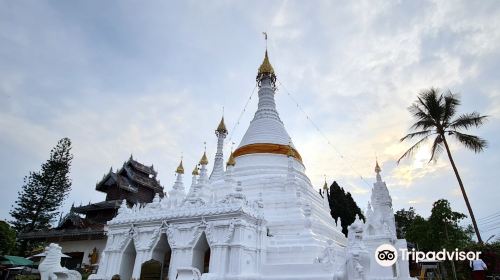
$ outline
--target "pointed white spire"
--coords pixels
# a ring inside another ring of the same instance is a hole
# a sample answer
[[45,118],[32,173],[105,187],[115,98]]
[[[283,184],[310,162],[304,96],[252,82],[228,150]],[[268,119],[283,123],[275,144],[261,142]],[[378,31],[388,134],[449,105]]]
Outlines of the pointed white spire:
[[160,203],[160,198],[159,193],[156,193],[154,197],[152,202],[156,204]]
[[176,170],[176,179],[173,186],[171,191],[169,193],[169,202],[171,206],[175,206],[179,204],[185,196],[185,190],[183,182],[183,179],[184,169],[182,165],[182,158],[181,161],[177,169]]
[[222,178],[224,173],[224,163],[223,154],[224,140],[226,137],[228,133],[224,122],[224,118],[223,116],[216,130],[215,129],[215,133],[217,137],[217,151],[215,155],[214,164],[213,169],[209,178],[210,180],[214,180]]
[[276,108],[275,95],[275,89],[274,82],[275,76],[274,71],[271,65],[266,51],[264,60],[259,70],[257,78],[259,83],[258,99],[259,98],[257,110],[251,123],[240,143],[239,147],[251,144],[262,143],[279,144],[284,146],[289,145],[290,137],[286,131]]
[[235,162],[232,151],[229,158],[227,164],[226,170],[224,174],[224,178],[225,182],[231,186],[235,185],[234,184],[233,174],[233,170],[235,165]]
[[368,201],[366,210],[366,214],[365,215],[368,220],[371,216],[372,216],[373,212],[370,201]]
[[373,185],[370,202],[368,206],[366,219],[369,230],[365,234],[372,235],[384,235],[390,238],[395,238],[395,228],[394,213],[392,207],[392,199],[386,184],[382,179],[380,173],[382,172],[377,160],[375,168],[376,175],[376,181]]
[[198,180],[199,170],[197,165],[196,165],[192,172],[192,181],[191,186],[187,195],[188,196],[194,196],[197,191],[196,189],[198,184]]
[[173,189],[176,190],[184,192],[185,188],[184,190],[183,177],[183,173],[177,173],[176,178],[176,180],[173,186]]
[[382,181],[380,173],[381,171],[381,169],[379,165],[378,160],[376,160],[376,164],[375,169],[377,182],[381,182]]
[[323,197],[323,206],[327,208],[328,209],[330,209],[328,198],[328,185],[326,180],[326,176],[325,175],[325,179],[322,191]]
[[208,159],[206,155],[206,148],[205,146],[205,150],[201,159],[199,163],[201,167],[200,170],[200,174],[198,182],[200,185],[204,185],[208,183],[209,178],[208,177],[208,172],[207,167],[208,163]]
[[126,201],[126,199],[123,199],[121,204],[118,210],[118,215],[122,216],[127,214],[131,212],[131,211],[130,207],[129,209]]
[[339,216],[336,222],[336,227],[339,232],[342,232],[342,222],[340,217]]

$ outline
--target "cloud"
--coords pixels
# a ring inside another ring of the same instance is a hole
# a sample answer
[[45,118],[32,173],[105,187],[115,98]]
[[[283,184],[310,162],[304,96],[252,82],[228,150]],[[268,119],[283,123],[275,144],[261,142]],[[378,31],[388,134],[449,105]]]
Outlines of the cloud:
[[[78,1],[70,5],[39,1],[34,6],[21,3],[0,4],[0,38],[5,42],[0,49],[0,104],[1,157],[13,159],[0,167],[0,175],[10,191],[3,204],[11,204],[24,175],[44,161],[50,149],[60,137],[71,136],[74,144],[73,191],[68,201],[99,201],[103,195],[94,191],[94,183],[112,166],[117,167],[132,154],[146,164],[154,164],[167,190],[173,182],[173,172],[183,152],[187,168],[198,160],[206,140],[209,154],[214,154],[215,140],[213,133],[224,105],[226,123],[237,145],[256,109],[256,93],[245,111],[241,111],[255,85],[255,72],[263,56],[262,30],[269,33],[268,47],[271,61],[280,81],[276,97],[281,117],[304,160],[308,175],[315,186],[322,186],[325,173],[329,181],[336,180],[351,193],[360,205],[365,206],[374,177],[374,161],[377,156],[382,166],[382,174],[393,196],[395,209],[415,205],[420,213],[428,212],[433,201],[445,197],[460,211],[465,211],[462,198],[456,195],[456,180],[444,155],[436,164],[428,164],[428,147],[423,148],[417,156],[397,166],[395,162],[410,144],[398,142],[410,127],[412,119],[406,109],[421,89],[435,86],[461,92],[463,103],[459,112],[480,111],[491,115],[491,122],[478,132],[490,141],[490,148],[483,154],[474,156],[453,143],[452,148],[474,206],[483,217],[493,211],[496,197],[486,193],[493,193],[499,127],[494,120],[500,115],[498,68],[500,64],[500,6],[494,1],[432,1],[418,2],[380,0],[345,3],[329,2],[306,3],[297,1],[205,4],[186,2],[166,5],[160,2],[143,3],[140,10],[131,3],[96,5],[92,2]],[[296,101],[322,132],[317,130],[297,107]],[[6,206],[1,209],[2,217],[8,216]]]

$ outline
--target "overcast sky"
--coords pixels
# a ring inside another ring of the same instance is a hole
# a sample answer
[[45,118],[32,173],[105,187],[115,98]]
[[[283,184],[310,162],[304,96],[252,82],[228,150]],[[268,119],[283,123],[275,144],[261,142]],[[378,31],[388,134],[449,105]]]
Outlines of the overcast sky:
[[[59,138],[69,137],[73,142],[72,190],[64,206],[104,200],[104,194],[95,191],[95,185],[111,167],[119,168],[130,155],[146,165],[154,164],[164,187],[170,190],[174,180],[174,171],[182,153],[186,169],[191,170],[202,155],[205,140],[212,164],[215,151],[215,129],[225,107],[225,118],[232,137],[226,144],[226,157],[232,141],[238,144],[256,108],[256,93],[252,98],[238,125],[236,123],[255,85],[256,71],[262,60],[265,47],[262,32],[267,30],[269,55],[280,81],[276,98],[281,117],[304,161],[308,175],[315,186],[321,187],[325,173],[330,184],[335,179],[352,194],[362,209],[366,206],[374,176],[374,163],[377,155],[383,169],[382,174],[391,192],[395,210],[413,206],[424,216],[429,214],[433,202],[442,197],[450,200],[454,209],[466,213],[466,208],[447,158],[443,155],[436,164],[427,164],[429,153],[428,147],[397,167],[396,160],[411,143],[399,143],[398,139],[405,135],[412,121],[407,109],[421,89],[437,87],[459,93],[463,102],[458,112],[477,111],[491,116],[486,126],[470,131],[487,139],[490,145],[484,153],[477,155],[452,142],[451,147],[478,219],[498,213],[500,196],[498,179],[500,146],[500,3],[496,1],[180,1],[22,1],[6,0],[0,2],[0,173],[2,192],[0,199],[0,218],[9,219],[8,213],[28,172],[39,168]],[[500,219],[481,222],[484,239],[495,233],[500,234]],[[309,122],[305,114],[316,123],[328,140]],[[294,98],[305,113],[297,108]]]

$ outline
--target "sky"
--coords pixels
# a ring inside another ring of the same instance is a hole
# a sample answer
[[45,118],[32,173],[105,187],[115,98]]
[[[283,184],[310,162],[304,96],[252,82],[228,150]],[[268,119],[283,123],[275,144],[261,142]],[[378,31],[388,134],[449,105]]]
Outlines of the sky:
[[102,201],[105,195],[95,191],[95,185],[110,168],[118,169],[130,156],[147,165],[153,164],[165,189],[170,190],[174,181],[175,169],[182,154],[186,170],[191,170],[202,156],[205,141],[211,163],[217,146],[214,132],[223,112],[230,133],[225,146],[226,158],[233,142],[237,146],[256,109],[257,94],[252,95],[257,69],[263,58],[265,43],[262,32],[268,32],[268,52],[279,80],[276,99],[281,118],[303,159],[307,175],[318,189],[326,177],[329,183],[335,180],[351,193],[361,208],[366,207],[374,177],[375,157],[381,163],[383,177],[392,195],[394,209],[414,207],[419,214],[428,217],[433,202],[442,198],[449,199],[454,210],[466,213],[466,207],[447,157],[443,154],[436,163],[428,163],[430,146],[423,147],[414,157],[396,165],[396,161],[411,144],[398,141],[407,133],[412,121],[408,108],[421,90],[434,87],[458,93],[462,101],[459,113],[476,111],[489,116],[485,126],[469,131],[488,140],[488,149],[477,155],[451,140],[451,147],[484,239],[494,234],[500,237],[500,193],[496,175],[500,166],[500,3],[496,1],[395,1],[389,0],[349,1],[21,1],[0,0],[0,173],[2,192],[0,199],[0,219],[11,219],[8,214],[29,171],[38,170],[60,138],[69,137],[73,143],[72,189],[61,210],[67,211],[70,205]]

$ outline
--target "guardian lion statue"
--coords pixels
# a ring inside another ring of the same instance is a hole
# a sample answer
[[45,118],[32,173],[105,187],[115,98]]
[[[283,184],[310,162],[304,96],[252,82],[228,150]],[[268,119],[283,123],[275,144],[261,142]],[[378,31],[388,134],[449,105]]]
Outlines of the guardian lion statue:
[[61,253],[62,248],[58,244],[52,243],[44,250],[45,257],[39,264],[38,268],[40,275],[41,280],[81,280],[82,278],[79,272],[62,267],[60,263],[61,261],[62,251]]

